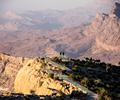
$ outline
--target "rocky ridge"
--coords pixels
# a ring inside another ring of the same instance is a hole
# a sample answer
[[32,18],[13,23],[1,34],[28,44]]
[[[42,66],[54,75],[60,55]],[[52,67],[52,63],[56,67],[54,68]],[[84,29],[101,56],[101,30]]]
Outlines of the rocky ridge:
[[93,57],[98,58],[102,60],[104,59],[105,61],[110,62],[118,63],[118,62],[120,58],[120,19],[119,15],[120,9],[120,3],[118,2],[116,2],[110,14],[97,14],[95,19],[91,24],[91,25],[86,28],[84,32],[84,33],[87,37],[91,36],[95,37],[94,42],[92,45],[91,50],[88,55]]
[[6,92],[12,93],[16,93],[31,94],[42,95],[46,96],[47,95],[51,95],[55,94],[55,95],[59,96],[63,94],[71,94],[73,90],[74,91],[79,89],[68,82],[57,79],[55,79],[51,77],[49,77],[50,75],[49,70],[62,70],[53,66],[47,66],[41,58],[31,58],[15,57],[8,55],[4,54],[0,54],[0,89],[0,93],[3,94]]
[[[87,35],[91,35],[95,34],[97,35],[96,42],[100,41],[109,46],[115,46],[115,49],[112,49],[118,51],[118,50],[120,46],[120,41],[119,43],[120,39],[120,20],[119,16],[114,12],[119,11],[120,13],[120,8],[119,10],[120,5],[119,3],[115,3],[116,6],[113,9],[110,14],[97,14],[95,19],[90,26],[89,25],[85,31],[86,36]],[[106,48],[107,50],[107,47]]]

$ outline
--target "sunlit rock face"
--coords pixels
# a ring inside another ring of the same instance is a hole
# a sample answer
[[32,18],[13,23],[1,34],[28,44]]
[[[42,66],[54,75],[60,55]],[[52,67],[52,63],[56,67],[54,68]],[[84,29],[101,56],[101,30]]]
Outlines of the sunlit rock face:
[[[27,59],[25,58],[19,57],[15,57],[5,54],[0,53],[0,88],[4,90],[9,92],[13,92],[14,89],[13,88],[14,83],[13,85],[16,76],[20,68],[22,68],[22,66],[25,62],[26,64]],[[0,90],[0,95],[3,91]]]
[[[57,95],[61,95],[61,93],[66,94],[70,94],[73,90],[77,90],[78,89],[69,83],[62,81],[53,79],[49,77],[48,78],[48,73],[47,66],[42,65],[42,60],[41,60],[37,58],[38,59],[32,59],[27,62],[23,67],[24,68],[21,68],[17,75],[15,80],[14,85],[15,92],[20,93],[26,94],[30,94],[34,93],[38,95],[53,95],[51,94],[56,93]],[[66,87],[64,85],[68,86],[68,88],[64,88]],[[54,65],[53,68],[54,70]]]
[[[60,69],[53,66],[49,68],[49,66],[45,66],[43,62],[44,61],[40,59],[42,58],[32,58],[16,57],[6,54],[4,54],[0,53],[0,94],[7,93],[5,92],[13,93],[11,92],[27,94],[32,94],[34,93],[38,95],[51,95],[55,93],[58,95],[65,94],[70,94],[72,91],[77,90],[79,89],[68,82],[67,81],[57,80],[53,78],[50,78],[48,73],[48,69],[60,70]],[[68,88],[65,87],[67,86]]]

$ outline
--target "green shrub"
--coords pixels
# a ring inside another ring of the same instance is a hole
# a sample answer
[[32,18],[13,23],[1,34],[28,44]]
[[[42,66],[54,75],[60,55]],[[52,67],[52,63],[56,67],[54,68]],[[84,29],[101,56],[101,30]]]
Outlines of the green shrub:
[[74,71],[77,71],[78,67],[78,65],[77,67],[76,65],[72,67],[73,72]]
[[49,73],[48,76],[50,78],[54,78],[54,74],[53,73]]
[[81,82],[81,85],[85,86],[86,88],[88,83],[88,79],[89,78],[85,77],[81,80],[80,84]]

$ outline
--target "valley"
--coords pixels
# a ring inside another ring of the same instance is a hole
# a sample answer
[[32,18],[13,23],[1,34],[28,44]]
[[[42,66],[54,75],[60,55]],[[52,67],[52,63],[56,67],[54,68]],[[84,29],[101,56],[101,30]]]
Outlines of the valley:
[[[27,10],[31,3],[27,3],[29,6],[25,8],[17,7],[18,0],[15,5],[13,2],[9,5],[13,5],[0,10],[0,75],[0,100],[120,100],[120,85],[119,87],[120,79],[120,0],[95,0],[81,1],[81,6],[76,8],[70,9],[59,10],[57,9],[48,9],[34,10],[35,8],[31,8],[33,10]],[[17,8],[25,9],[22,11]],[[1,1],[0,7],[4,1]],[[7,0],[4,2],[8,2]]]

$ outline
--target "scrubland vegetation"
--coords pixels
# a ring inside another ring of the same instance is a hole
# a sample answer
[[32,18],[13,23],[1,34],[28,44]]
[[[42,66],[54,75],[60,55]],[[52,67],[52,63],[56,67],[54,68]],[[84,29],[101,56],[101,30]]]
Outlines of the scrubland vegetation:
[[63,70],[63,74],[65,74],[67,75],[74,80],[78,82],[82,85],[94,92],[98,94],[100,98],[100,100],[119,100],[120,98],[120,84],[119,86],[120,80],[120,66],[118,66],[102,62],[100,60],[96,60],[91,58],[86,58],[83,60],[75,59],[71,59],[68,61],[63,61],[60,59],[56,57],[52,59],[54,60],[52,61],[54,61],[61,64],[65,65],[65,66],[70,68],[71,70],[72,68],[72,72],[64,71]]

